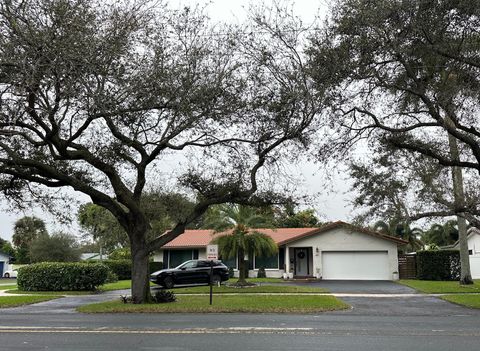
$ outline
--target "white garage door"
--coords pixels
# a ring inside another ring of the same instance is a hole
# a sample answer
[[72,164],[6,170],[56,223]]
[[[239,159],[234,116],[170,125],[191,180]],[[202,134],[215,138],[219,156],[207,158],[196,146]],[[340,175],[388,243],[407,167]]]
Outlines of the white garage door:
[[470,262],[471,274],[473,279],[480,279],[480,256],[470,256]]
[[334,251],[328,252],[322,251],[323,279],[354,280],[392,280],[389,270],[388,251]]

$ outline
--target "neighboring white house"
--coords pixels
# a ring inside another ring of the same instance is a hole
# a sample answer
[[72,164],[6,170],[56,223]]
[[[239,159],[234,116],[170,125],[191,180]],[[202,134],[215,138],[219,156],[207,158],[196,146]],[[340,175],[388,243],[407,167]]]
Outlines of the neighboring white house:
[[0,278],[3,277],[4,272],[9,269],[9,255],[1,251],[0,252]]
[[[271,257],[250,257],[249,262],[249,276],[256,276],[259,268],[265,268],[268,277],[282,277],[286,272],[295,277],[309,277],[321,279],[358,280],[389,280],[398,279],[398,246],[404,245],[408,242],[401,239],[354,226],[343,222],[335,222],[319,228],[297,228],[255,229],[270,236],[277,244],[279,248],[278,254]],[[165,268],[172,268],[189,259],[206,259],[206,247],[216,235],[212,230],[186,230],[183,234],[168,243],[154,256],[154,260],[163,262]],[[223,260],[227,266],[237,268],[237,259]]]
[[82,253],[80,257],[80,260],[84,261],[87,260],[92,260],[96,261],[108,259],[108,255],[104,254],[96,253]]
[[[469,257],[471,273],[473,279],[480,279],[480,230],[476,228],[469,229],[467,239],[468,241]],[[459,245],[458,240],[452,247],[452,249],[457,250],[459,249]]]

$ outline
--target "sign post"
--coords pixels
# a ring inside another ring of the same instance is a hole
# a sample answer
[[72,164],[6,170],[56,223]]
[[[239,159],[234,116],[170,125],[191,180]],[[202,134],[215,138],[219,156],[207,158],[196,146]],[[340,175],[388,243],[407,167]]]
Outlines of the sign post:
[[214,260],[218,260],[218,245],[207,245],[207,260],[210,260],[210,277],[209,281],[210,291],[210,305],[212,305],[213,297],[213,272]]

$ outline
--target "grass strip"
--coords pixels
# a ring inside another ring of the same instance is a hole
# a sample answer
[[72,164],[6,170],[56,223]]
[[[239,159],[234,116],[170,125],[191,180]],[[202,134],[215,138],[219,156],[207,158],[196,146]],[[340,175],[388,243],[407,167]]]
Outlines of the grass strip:
[[55,296],[70,295],[89,295],[98,293],[99,292],[85,291],[26,291],[15,289],[13,290],[9,290],[5,292],[8,293],[14,294],[35,295],[51,295]]
[[320,295],[322,296],[276,296],[274,295],[249,297],[244,295],[227,296],[227,295],[214,296],[213,305],[209,306],[209,300],[208,296],[177,296],[177,301],[172,303],[156,304],[125,304],[118,300],[87,305],[79,307],[77,311],[88,313],[312,313],[344,309],[350,307],[342,301],[332,296]]
[[446,293],[480,293],[480,280],[475,280],[473,285],[460,285],[458,281],[436,281],[414,280],[400,280],[399,283],[410,287],[424,293],[437,293],[441,294]]
[[[260,285],[252,287],[247,287],[241,288],[231,287],[222,285],[221,287],[214,286],[212,291],[216,294],[224,294],[228,293],[243,294],[268,293],[322,293],[329,292],[325,289],[319,288],[315,288],[304,286],[286,286]],[[209,286],[196,286],[198,287],[180,288],[174,288],[170,290],[176,294],[208,293],[209,293]]]
[[25,295],[27,296],[0,296],[0,308],[14,307],[31,304],[51,300],[56,298],[59,296],[29,296]]
[[[105,291],[122,290],[131,288],[131,280],[121,280],[114,283],[108,283],[103,285],[98,289],[101,291]],[[250,278],[246,281],[253,283],[259,284],[260,283],[284,283],[285,281],[279,278]],[[236,282],[238,280],[235,278],[228,280],[229,284]],[[151,283],[152,288],[153,286],[158,286],[158,285]]]
[[17,285],[0,285],[0,291],[5,290],[10,290],[17,289]]
[[480,309],[480,295],[467,294],[461,295],[462,294],[457,294],[455,295],[447,295],[441,296],[442,299],[453,303],[472,308]]

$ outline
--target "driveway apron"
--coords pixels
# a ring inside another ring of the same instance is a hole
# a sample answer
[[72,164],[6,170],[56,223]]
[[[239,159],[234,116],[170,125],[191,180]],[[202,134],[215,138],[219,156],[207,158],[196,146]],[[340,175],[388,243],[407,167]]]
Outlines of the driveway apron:
[[[340,298],[353,307],[349,310],[329,312],[333,314],[342,314],[392,316],[392,315],[405,316],[452,316],[475,315],[480,316],[480,310],[476,310],[453,304],[436,297],[422,294],[409,287],[389,281],[330,281],[298,282],[288,283],[294,285],[315,287],[327,289],[330,293],[347,294],[354,295]],[[403,294],[409,294],[405,296],[400,296]],[[374,295],[382,294],[378,296]]]

